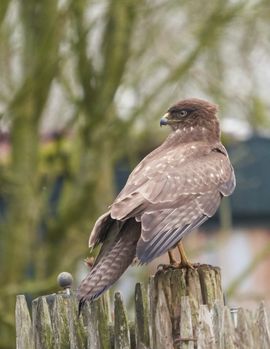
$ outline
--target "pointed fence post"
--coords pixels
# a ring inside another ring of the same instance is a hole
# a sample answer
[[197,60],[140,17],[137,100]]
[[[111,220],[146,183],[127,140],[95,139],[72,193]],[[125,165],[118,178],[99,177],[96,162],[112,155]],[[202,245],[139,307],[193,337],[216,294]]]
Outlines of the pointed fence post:
[[32,326],[31,320],[28,308],[26,301],[25,296],[19,294],[16,298],[16,307],[15,311],[16,327],[16,349],[34,349],[33,331]]
[[64,289],[59,293],[40,297],[32,301],[32,318],[24,295],[17,296],[15,313],[16,319],[16,349],[117,349],[246,349],[253,348],[270,349],[269,311],[263,302],[258,306],[258,310],[254,313],[242,308],[230,309],[224,304],[221,283],[221,277],[219,268],[199,264],[194,270],[166,268],[157,272],[150,280],[147,291],[141,284],[136,284],[134,303],[135,321],[131,321],[119,291],[115,294],[113,308],[110,304],[108,293],[91,303],[86,303],[81,316],[78,318],[78,304],[75,293],[72,289],[72,276],[68,273],[61,273],[58,278],[58,284]]

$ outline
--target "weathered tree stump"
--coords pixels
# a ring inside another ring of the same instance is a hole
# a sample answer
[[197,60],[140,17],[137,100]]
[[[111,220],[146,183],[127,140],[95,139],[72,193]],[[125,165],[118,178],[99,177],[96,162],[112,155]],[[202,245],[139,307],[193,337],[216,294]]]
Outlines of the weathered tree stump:
[[16,313],[16,349],[47,349],[52,348],[93,349],[231,349],[270,348],[269,313],[262,302],[255,314],[243,309],[230,309],[224,304],[220,272],[219,268],[206,265],[202,265],[193,269],[174,269],[160,270],[151,278],[147,290],[139,282],[136,286],[134,303],[135,313],[135,321],[130,321],[120,293],[115,294],[113,308],[110,304],[108,294],[91,303],[87,303],[80,317],[77,310],[78,304],[75,296],[67,282],[62,283],[65,291],[58,294],[40,297],[32,302],[32,321],[24,296],[17,296]]

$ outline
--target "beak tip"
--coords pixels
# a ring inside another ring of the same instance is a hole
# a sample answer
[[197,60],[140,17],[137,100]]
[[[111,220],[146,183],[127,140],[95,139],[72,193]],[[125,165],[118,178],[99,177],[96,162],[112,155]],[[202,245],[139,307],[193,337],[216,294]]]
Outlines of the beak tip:
[[168,124],[168,120],[164,117],[163,116],[160,120],[160,127],[164,126]]
[[165,115],[164,114],[160,120],[160,127],[168,125],[168,119],[169,113],[168,111]]

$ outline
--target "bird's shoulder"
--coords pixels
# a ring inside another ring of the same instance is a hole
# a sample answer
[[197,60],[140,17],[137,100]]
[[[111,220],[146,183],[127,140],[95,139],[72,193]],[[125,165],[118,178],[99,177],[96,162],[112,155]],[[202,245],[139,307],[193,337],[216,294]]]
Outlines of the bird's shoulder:
[[204,142],[191,142],[193,143],[177,145],[173,147],[162,147],[149,154],[133,171],[129,177],[125,186],[115,200],[111,207],[111,215],[120,219],[131,214],[134,215],[145,210],[145,207],[152,204],[156,205],[179,200],[187,195],[197,195],[213,188],[218,188],[221,182],[226,181],[226,176],[228,171],[226,167],[227,163],[227,156],[220,152],[213,151],[214,147]]
[[199,158],[208,154],[211,152],[211,147],[205,142],[191,142],[189,143],[181,143],[169,146],[163,145],[156,149],[150,153],[135,167],[130,176],[129,179],[133,179],[139,175],[144,176],[148,176],[152,174],[162,173],[163,171],[168,172],[168,167],[174,167],[179,165],[183,166],[192,160]]

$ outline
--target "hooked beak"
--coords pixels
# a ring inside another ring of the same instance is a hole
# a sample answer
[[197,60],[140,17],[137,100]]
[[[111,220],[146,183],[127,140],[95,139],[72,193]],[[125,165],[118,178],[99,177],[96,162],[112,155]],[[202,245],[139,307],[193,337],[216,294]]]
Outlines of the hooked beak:
[[165,126],[163,125],[168,125],[168,119],[169,113],[168,113],[164,114],[164,115],[160,120],[160,127]]

